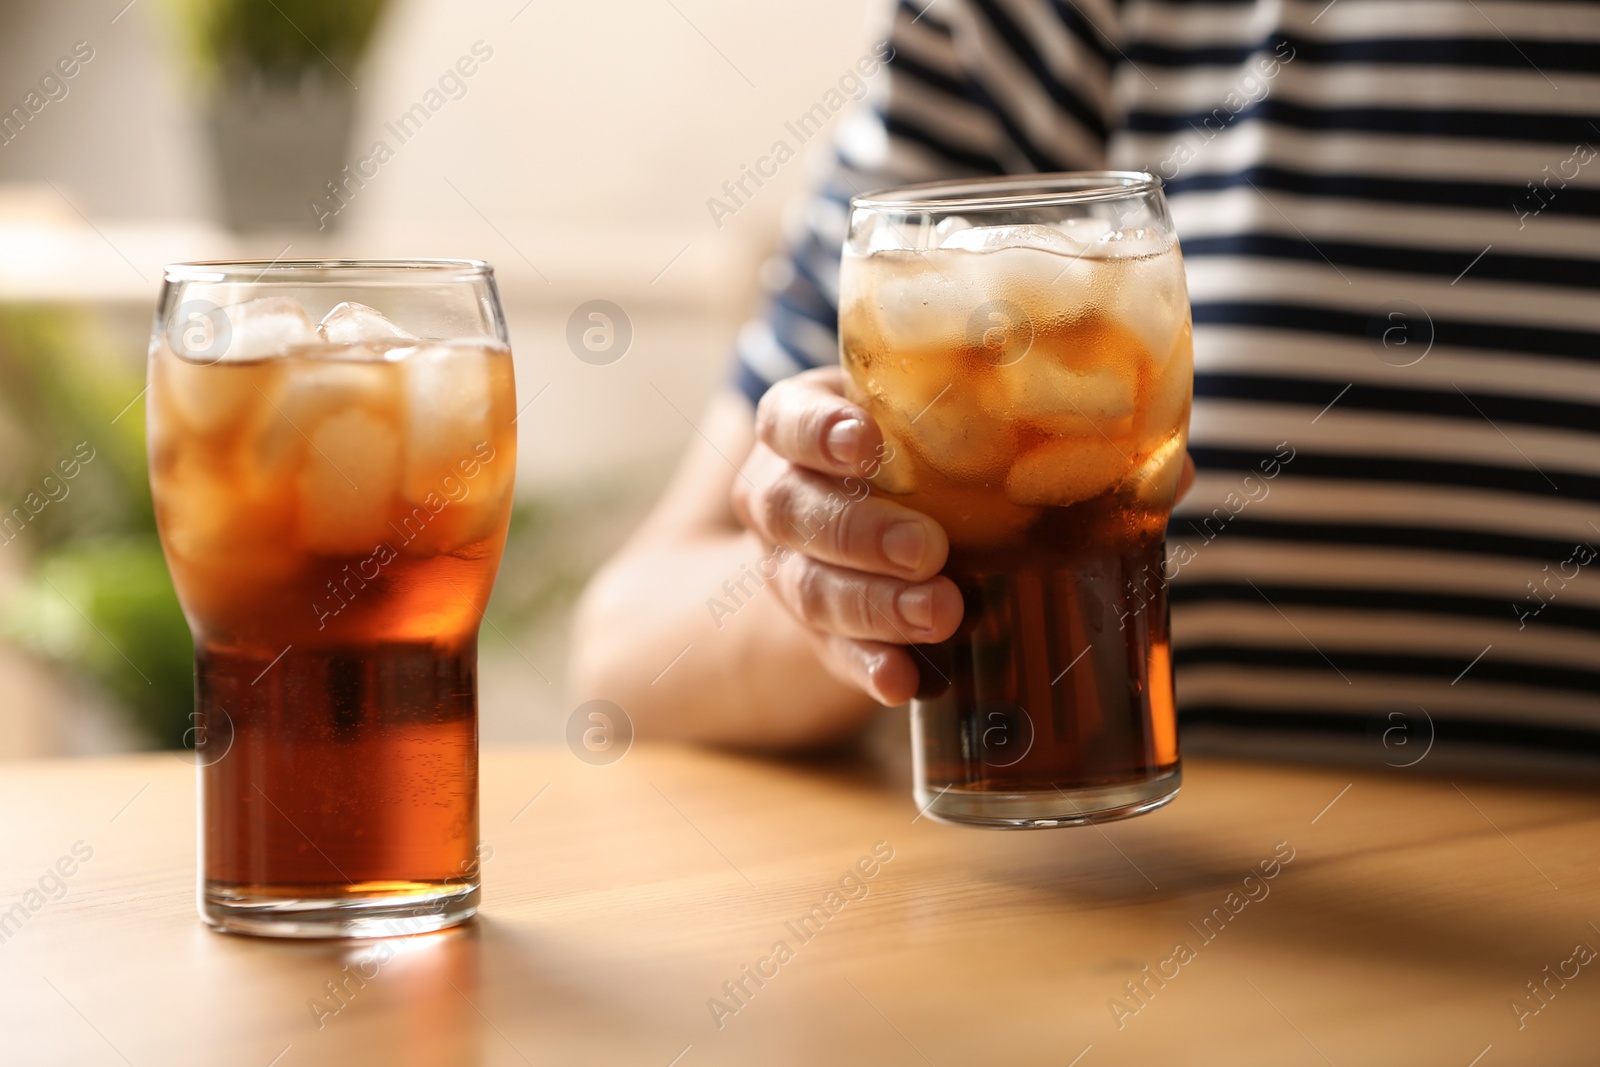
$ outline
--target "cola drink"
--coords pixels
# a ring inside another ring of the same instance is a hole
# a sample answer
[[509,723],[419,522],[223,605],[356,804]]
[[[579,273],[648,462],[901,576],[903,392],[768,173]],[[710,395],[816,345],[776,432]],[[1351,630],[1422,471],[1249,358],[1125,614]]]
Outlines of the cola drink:
[[912,708],[917,801],[935,819],[997,828],[1059,826],[1136,814],[1172,800],[1181,780],[1170,659],[1164,565],[1165,530],[1183,466],[1192,389],[1191,323],[1181,255],[1156,184],[1145,175],[1071,175],[897,190],[856,200],[841,271],[841,350],[849,397],[872,414],[884,434],[887,458],[870,482],[876,492],[939,520],[952,543],[944,573],[962,590],[965,617],[950,641],[914,648],[923,682]]
[[192,321],[159,331],[150,351],[147,410],[151,486],[164,552],[195,640],[203,917],[223,929],[295,936],[408,933],[445,926],[473,914],[478,894],[476,639],[507,533],[516,451],[511,353],[489,322],[484,337],[429,339],[413,336],[368,307],[344,301],[317,324],[295,298],[271,295],[224,304],[190,300]]

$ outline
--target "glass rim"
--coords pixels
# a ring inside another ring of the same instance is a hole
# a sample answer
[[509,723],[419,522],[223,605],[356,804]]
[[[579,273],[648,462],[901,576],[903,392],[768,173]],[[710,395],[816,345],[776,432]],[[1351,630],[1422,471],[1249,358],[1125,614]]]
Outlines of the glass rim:
[[162,268],[166,282],[239,282],[260,283],[322,280],[330,275],[347,282],[356,280],[356,276],[367,275],[395,283],[411,280],[460,280],[493,278],[493,267],[487,261],[473,259],[418,258],[406,259],[209,260],[172,263]]
[[1161,179],[1148,171],[1096,170],[933,181],[891,187],[851,197],[850,209],[925,211],[950,211],[1036,207],[1119,199],[1161,191]]

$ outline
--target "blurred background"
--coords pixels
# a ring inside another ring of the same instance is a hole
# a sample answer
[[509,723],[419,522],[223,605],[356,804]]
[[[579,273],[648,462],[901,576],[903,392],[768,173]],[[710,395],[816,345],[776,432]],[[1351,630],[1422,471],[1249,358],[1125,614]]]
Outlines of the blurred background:
[[[496,266],[510,324],[521,401],[540,397],[519,422],[519,506],[480,652],[483,740],[557,739],[569,710],[562,689],[567,619],[581,585],[653,500],[708,397],[725,377],[733,335],[755,301],[761,264],[827,148],[817,137],[731,214],[710,212],[707,202],[780,139],[797,144],[784,125],[819,101],[873,41],[864,0],[762,6],[724,0],[617,0],[600,6],[537,0],[71,0],[8,0],[0,16],[0,517],[14,517],[0,533],[0,760],[178,745],[191,707],[190,643],[155,538],[145,467],[142,393],[146,345],[163,263],[193,259],[453,256],[488,259]],[[632,323],[626,355],[607,366],[579,361],[565,341],[569,316],[592,299],[616,303]],[[60,463],[77,459],[77,477],[62,479]]]

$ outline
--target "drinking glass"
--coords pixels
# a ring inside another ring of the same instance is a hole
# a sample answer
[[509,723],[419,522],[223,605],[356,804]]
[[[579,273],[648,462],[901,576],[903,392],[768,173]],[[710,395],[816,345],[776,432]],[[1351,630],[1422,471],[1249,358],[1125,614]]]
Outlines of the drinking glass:
[[202,918],[220,930],[290,937],[382,936],[440,929],[472,916],[479,900],[476,640],[508,530],[516,449],[512,359],[492,268],[479,261],[187,263],[167,267],[148,356],[147,431],[152,494],[163,550],[196,646],[195,752],[199,766],[199,905]]
[[888,449],[870,481],[874,489],[941,522],[952,545],[944,573],[958,585],[966,605],[958,633],[939,645],[913,646],[923,681],[912,709],[916,801],[927,814],[948,822],[998,828],[1054,827],[1137,815],[1173,800],[1181,781],[1169,650],[1164,537],[1184,461],[1192,387],[1191,318],[1180,251],[1158,180],[1142,172],[1094,172],[924,184],[854,198],[840,277],[841,351],[849,396],[878,421]]

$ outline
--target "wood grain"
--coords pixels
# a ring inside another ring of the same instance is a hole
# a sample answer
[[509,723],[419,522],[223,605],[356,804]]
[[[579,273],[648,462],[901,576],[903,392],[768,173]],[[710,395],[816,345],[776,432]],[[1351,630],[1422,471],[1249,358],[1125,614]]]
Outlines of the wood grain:
[[[949,828],[918,817],[901,772],[870,764],[793,764],[642,745],[613,766],[586,766],[562,748],[490,749],[484,755],[485,906],[480,920],[456,932],[380,943],[277,942],[211,934],[194,915],[194,770],[170,754],[7,766],[0,775],[0,911],[25,904],[0,943],[0,1063],[93,1065],[510,1064],[1050,1064],[1496,1065],[1596,1063],[1600,1023],[1600,959],[1535,1001],[1524,985],[1562,966],[1579,943],[1600,947],[1600,796],[1593,786],[1190,759],[1183,794],[1165,811],[1106,827],[1010,834]],[[889,858],[845,894],[841,882],[876,847]],[[76,844],[94,853],[67,877],[50,874]],[[730,998],[723,983],[743,979],[749,994]],[[762,986],[743,976],[745,964],[767,970]]]

